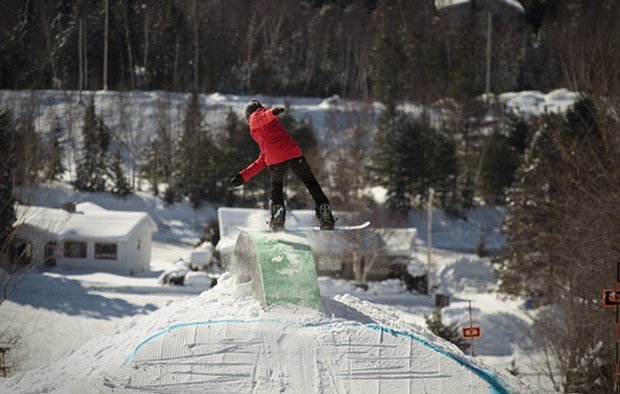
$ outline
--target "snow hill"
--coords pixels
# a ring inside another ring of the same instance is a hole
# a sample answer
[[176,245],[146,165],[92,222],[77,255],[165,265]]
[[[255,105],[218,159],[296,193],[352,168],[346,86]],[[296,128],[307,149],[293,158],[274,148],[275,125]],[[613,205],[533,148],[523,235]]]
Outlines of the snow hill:
[[309,392],[470,393],[537,392],[508,374],[495,371],[477,359],[466,356],[453,345],[435,336],[426,329],[414,324],[401,322],[396,315],[384,308],[348,295],[322,299],[325,315],[309,309],[290,306],[277,306],[264,312],[252,293],[251,283],[239,284],[235,278],[226,274],[217,286],[195,297],[174,302],[148,315],[134,318],[119,329],[92,339],[76,351],[52,364],[17,375],[0,383],[0,392],[60,392],[67,393],[135,391],[142,392],[293,392]]

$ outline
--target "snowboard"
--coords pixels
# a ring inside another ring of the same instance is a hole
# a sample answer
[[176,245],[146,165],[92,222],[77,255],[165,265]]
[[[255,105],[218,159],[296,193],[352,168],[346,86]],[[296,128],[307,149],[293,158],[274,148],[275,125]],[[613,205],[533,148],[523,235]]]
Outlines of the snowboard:
[[[351,231],[362,230],[370,225],[370,221],[367,221],[359,225],[341,226],[337,226],[331,230],[321,230],[319,226],[304,226],[285,228],[283,232],[287,232],[291,233],[300,232],[325,231],[323,232],[338,231]],[[272,231],[267,229],[263,230],[259,230],[238,226],[238,229],[242,231],[255,232],[270,232],[279,233],[276,231]]]

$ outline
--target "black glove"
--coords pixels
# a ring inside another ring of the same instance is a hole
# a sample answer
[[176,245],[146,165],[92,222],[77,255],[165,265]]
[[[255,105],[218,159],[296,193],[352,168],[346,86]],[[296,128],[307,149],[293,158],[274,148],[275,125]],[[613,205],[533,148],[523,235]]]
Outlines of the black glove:
[[230,179],[230,184],[234,187],[238,187],[244,184],[244,181],[242,176],[240,175],[242,174],[237,174],[237,175]]
[[272,108],[272,112],[274,115],[278,115],[284,112],[285,110],[285,108],[283,107],[277,106]]

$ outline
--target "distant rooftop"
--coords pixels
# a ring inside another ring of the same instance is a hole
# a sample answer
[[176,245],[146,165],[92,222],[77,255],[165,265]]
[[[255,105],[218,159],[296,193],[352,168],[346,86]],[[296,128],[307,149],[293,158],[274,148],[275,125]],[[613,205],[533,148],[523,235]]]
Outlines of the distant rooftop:
[[[471,0],[435,0],[435,5],[438,11],[447,8],[460,6],[471,2]],[[525,9],[519,1],[515,0],[488,0],[491,1],[502,3],[517,10],[520,13],[525,13]]]
[[83,203],[77,205],[75,214],[61,209],[33,206],[18,205],[17,210],[17,224],[30,226],[51,234],[55,234],[60,239],[101,239],[122,241],[130,237],[139,225],[147,220],[156,232],[157,226],[147,213],[142,212],[113,211],[104,209],[95,204],[89,203]]

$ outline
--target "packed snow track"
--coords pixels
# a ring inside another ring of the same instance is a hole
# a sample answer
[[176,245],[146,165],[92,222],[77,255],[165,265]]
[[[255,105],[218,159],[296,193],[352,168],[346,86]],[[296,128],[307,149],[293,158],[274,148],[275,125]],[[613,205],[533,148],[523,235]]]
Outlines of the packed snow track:
[[501,383],[489,373],[470,365],[464,360],[446,354],[410,334],[388,329],[375,324],[346,323],[302,324],[292,321],[257,319],[253,320],[216,320],[175,325],[143,341],[126,360],[126,375],[117,383],[122,387],[153,392],[235,392],[258,393],[284,392],[301,393],[475,393],[506,392]]

